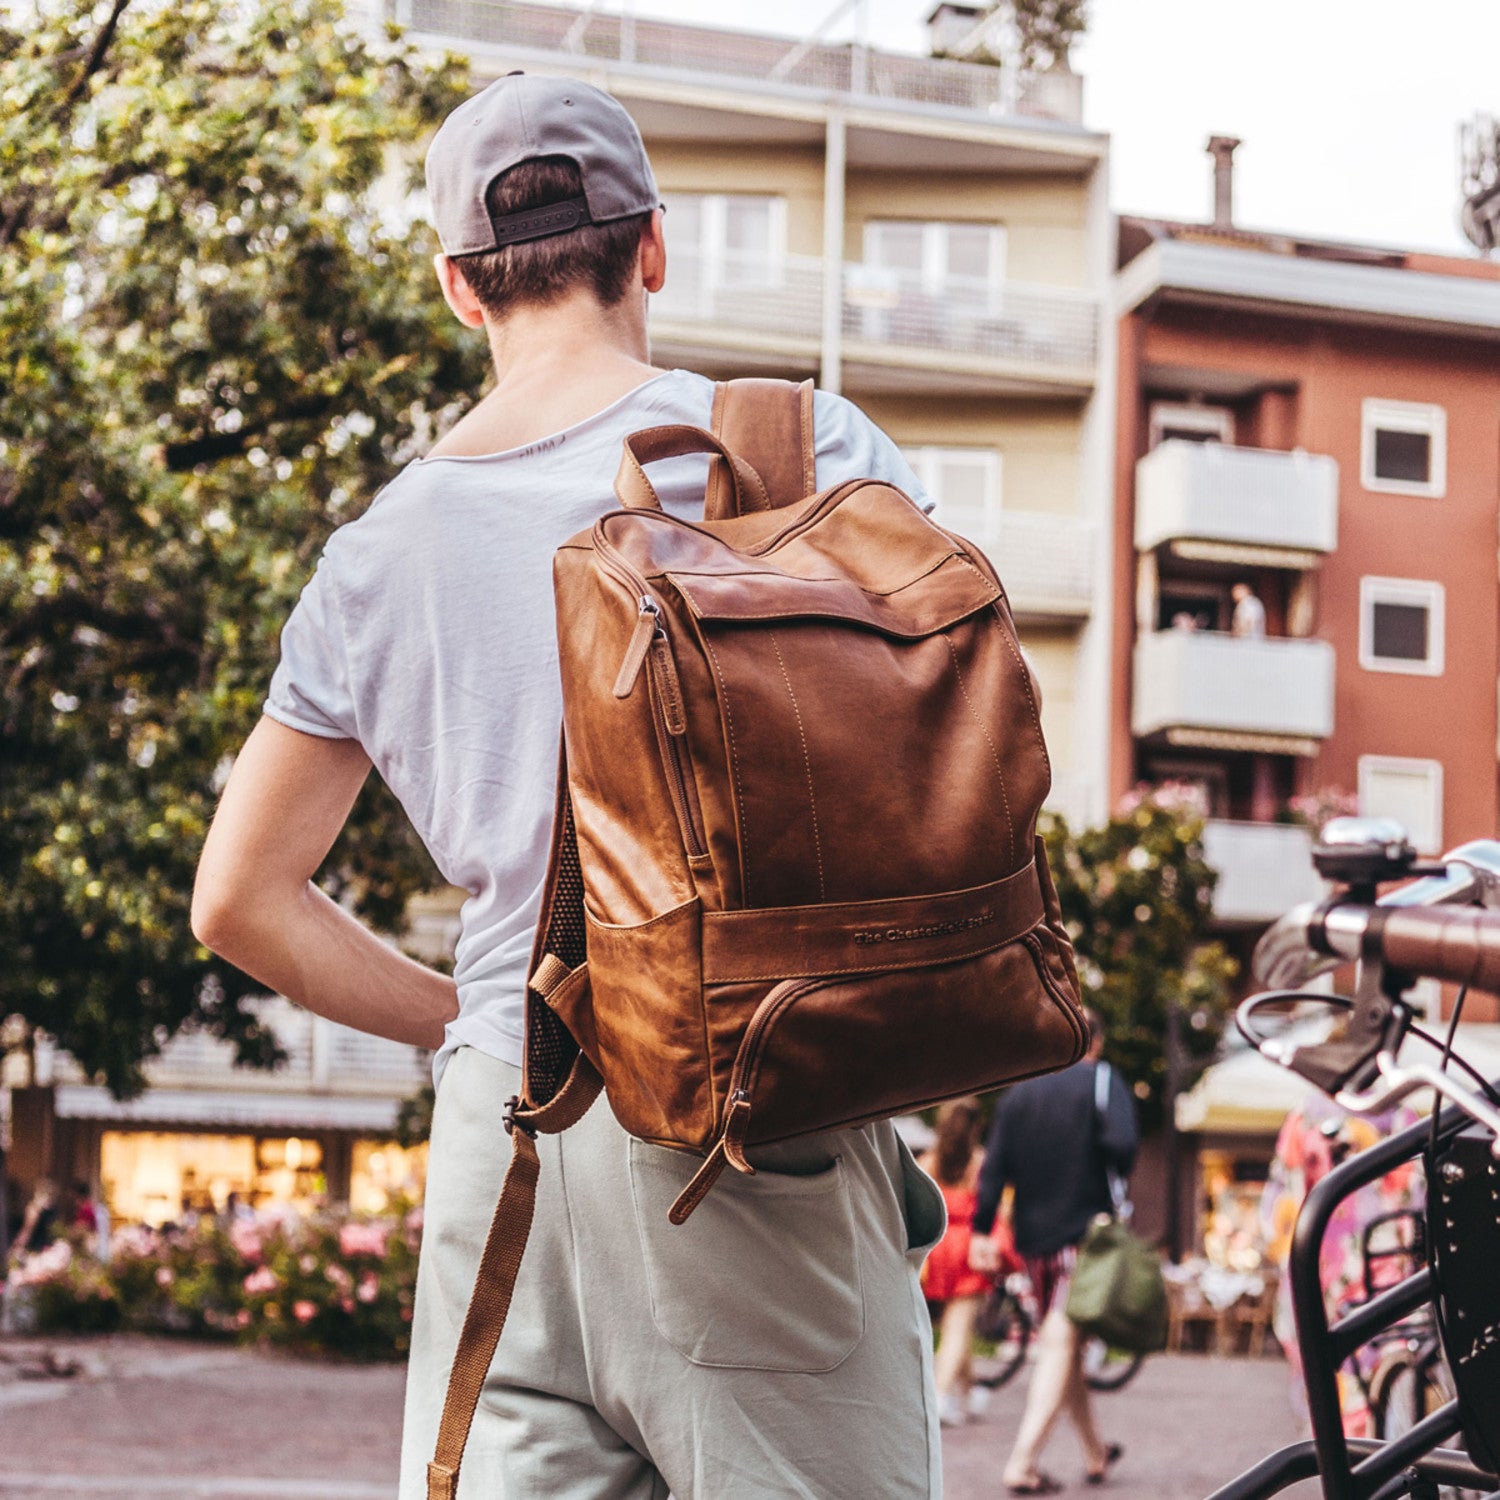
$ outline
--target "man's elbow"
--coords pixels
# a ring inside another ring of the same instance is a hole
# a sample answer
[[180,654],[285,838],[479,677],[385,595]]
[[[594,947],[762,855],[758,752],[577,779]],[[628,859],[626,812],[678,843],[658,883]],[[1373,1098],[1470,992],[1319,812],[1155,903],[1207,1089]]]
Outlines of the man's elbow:
[[198,942],[220,956],[233,961],[242,946],[254,914],[255,893],[227,872],[201,866],[194,886],[190,912],[190,928]]

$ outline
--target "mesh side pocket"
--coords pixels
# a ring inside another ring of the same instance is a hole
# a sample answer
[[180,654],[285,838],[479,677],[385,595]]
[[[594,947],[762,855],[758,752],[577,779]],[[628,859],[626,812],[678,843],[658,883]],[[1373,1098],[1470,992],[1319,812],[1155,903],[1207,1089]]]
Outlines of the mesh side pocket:
[[[545,938],[538,951],[553,954],[572,969],[586,961],[587,949],[583,880],[570,799],[564,790],[559,803],[559,830],[554,849],[554,862]],[[579,1051],[579,1044],[561,1019],[535,991],[528,990],[526,1018],[526,1075],[531,1103],[540,1104],[549,1101],[560,1088]]]

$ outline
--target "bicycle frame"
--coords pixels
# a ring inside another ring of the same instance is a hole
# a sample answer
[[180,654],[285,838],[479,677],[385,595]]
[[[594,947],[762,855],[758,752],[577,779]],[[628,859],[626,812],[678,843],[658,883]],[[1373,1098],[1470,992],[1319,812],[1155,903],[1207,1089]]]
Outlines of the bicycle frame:
[[[1397,1439],[1383,1443],[1344,1436],[1337,1382],[1339,1368],[1357,1349],[1433,1300],[1437,1283],[1430,1264],[1330,1322],[1321,1284],[1320,1261],[1323,1239],[1338,1205],[1353,1193],[1427,1150],[1431,1124],[1423,1120],[1332,1169],[1309,1193],[1296,1223],[1289,1261],[1300,1353],[1313,1431],[1313,1439],[1288,1446],[1213,1493],[1209,1500],[1264,1500],[1309,1477],[1320,1477],[1325,1500],[1388,1500],[1405,1494],[1435,1496],[1438,1485],[1490,1492],[1500,1488],[1500,1478],[1477,1467],[1465,1454],[1438,1446],[1461,1432],[1458,1401],[1450,1402]],[[1438,1142],[1449,1142],[1470,1123],[1470,1116],[1452,1106],[1439,1117]]]

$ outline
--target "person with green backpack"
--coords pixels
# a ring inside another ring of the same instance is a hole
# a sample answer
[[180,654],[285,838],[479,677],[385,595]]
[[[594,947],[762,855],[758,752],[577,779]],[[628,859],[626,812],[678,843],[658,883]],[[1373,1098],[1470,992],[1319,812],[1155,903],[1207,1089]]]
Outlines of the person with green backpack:
[[1040,1321],[1037,1354],[1020,1429],[1002,1477],[1012,1494],[1051,1494],[1064,1487],[1038,1466],[1041,1452],[1060,1414],[1068,1413],[1085,1451],[1086,1481],[1099,1484],[1124,1450],[1099,1436],[1081,1363],[1082,1331],[1068,1315],[1069,1293],[1079,1250],[1097,1216],[1113,1216],[1117,1207],[1111,1181],[1128,1179],[1139,1140],[1131,1095],[1102,1061],[1103,1027],[1097,1012],[1086,1010],[1090,1037],[1085,1059],[1062,1072],[1017,1083],[999,1097],[991,1125],[979,1185],[970,1262],[976,1270],[990,1270],[999,1253],[993,1226],[1005,1187],[1013,1189],[1011,1220],[1015,1246],[1024,1261],[1035,1293]]

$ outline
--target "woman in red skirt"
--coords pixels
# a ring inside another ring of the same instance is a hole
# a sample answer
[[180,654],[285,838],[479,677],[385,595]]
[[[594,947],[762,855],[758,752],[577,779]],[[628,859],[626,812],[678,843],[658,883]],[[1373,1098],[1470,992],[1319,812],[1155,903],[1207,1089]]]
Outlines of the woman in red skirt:
[[938,1183],[946,1204],[949,1224],[942,1240],[931,1250],[922,1275],[923,1291],[930,1305],[941,1307],[940,1338],[935,1360],[935,1377],[941,1423],[945,1426],[961,1425],[966,1418],[971,1379],[972,1342],[976,1317],[994,1278],[969,1269],[969,1251],[982,1155],[978,1147],[982,1120],[978,1099],[968,1098],[947,1103],[939,1109],[934,1142],[919,1162]]

